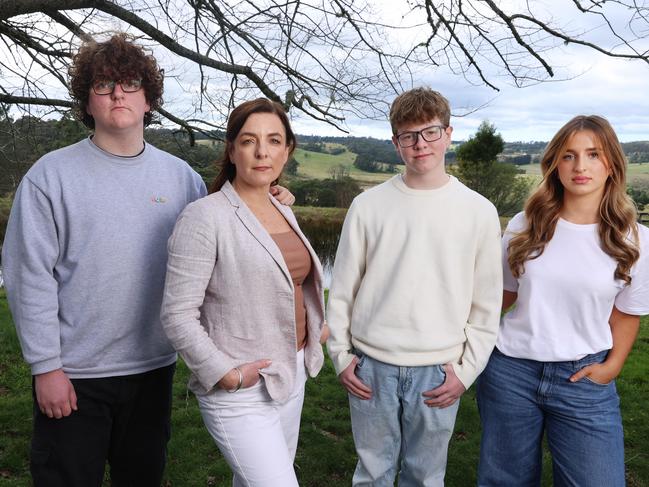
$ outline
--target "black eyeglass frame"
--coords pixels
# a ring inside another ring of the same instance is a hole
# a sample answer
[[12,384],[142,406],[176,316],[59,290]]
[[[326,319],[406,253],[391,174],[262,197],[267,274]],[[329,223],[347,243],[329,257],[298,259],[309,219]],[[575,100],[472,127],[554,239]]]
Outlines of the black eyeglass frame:
[[[443,125],[432,125],[422,129],[418,131],[406,131],[396,135],[395,136],[400,147],[403,148],[408,148],[416,145],[420,136],[427,142],[433,142],[439,140],[443,136],[444,132],[448,127]],[[423,133],[433,128],[439,129],[439,136],[431,139],[427,138]],[[413,143],[405,146],[402,142],[401,137],[405,135],[411,135],[414,134],[415,138]]]
[[[132,93],[140,91],[142,88],[142,79],[134,78],[133,79],[123,80],[118,81],[110,80],[105,80],[97,81],[93,82],[91,86],[93,91],[96,95],[101,96],[111,95],[114,91],[118,83],[124,93]],[[95,85],[99,83],[103,83],[109,85],[111,89],[107,92],[98,92]],[[138,85],[136,89],[132,89],[125,84],[125,83],[136,81]]]

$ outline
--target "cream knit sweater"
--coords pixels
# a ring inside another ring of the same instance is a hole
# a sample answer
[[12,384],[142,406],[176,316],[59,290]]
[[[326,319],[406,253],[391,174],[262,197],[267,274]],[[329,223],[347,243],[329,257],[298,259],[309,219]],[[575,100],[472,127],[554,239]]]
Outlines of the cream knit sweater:
[[495,207],[485,198],[465,186],[452,176],[447,184],[435,190],[414,190],[405,185],[401,176],[397,176],[359,195],[352,204],[345,220],[335,261],[327,311],[327,318],[331,333],[327,347],[337,372],[342,372],[351,362],[355,348],[379,361],[401,366],[416,366],[451,363],[459,379],[468,388],[485,366],[495,343],[498,328],[502,295],[502,279],[499,219]]

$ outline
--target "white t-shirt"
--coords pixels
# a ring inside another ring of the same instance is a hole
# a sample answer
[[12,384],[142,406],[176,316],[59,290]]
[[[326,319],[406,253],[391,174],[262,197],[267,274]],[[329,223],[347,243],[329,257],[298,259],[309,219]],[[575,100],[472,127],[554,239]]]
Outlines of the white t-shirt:
[[635,315],[649,314],[649,228],[639,225],[640,257],[631,270],[632,283],[626,286],[624,281],[613,279],[617,263],[601,249],[597,224],[579,225],[560,219],[553,236],[540,257],[525,262],[524,273],[517,279],[513,277],[507,261],[508,255],[507,248],[511,238],[526,227],[526,217],[520,212],[510,222],[503,237],[503,260],[504,290],[518,293],[516,304],[502,319],[497,344],[498,350],[509,356],[547,362],[577,360],[586,355],[612,348],[612,338],[609,319],[614,304],[622,312]]

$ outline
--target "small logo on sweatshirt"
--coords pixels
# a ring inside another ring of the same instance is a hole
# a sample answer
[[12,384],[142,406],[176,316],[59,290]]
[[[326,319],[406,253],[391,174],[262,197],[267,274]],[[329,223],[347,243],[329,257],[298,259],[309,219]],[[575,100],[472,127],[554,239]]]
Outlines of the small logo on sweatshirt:
[[151,197],[151,202],[156,203],[165,203],[167,202],[167,198],[163,196],[155,196],[155,195]]

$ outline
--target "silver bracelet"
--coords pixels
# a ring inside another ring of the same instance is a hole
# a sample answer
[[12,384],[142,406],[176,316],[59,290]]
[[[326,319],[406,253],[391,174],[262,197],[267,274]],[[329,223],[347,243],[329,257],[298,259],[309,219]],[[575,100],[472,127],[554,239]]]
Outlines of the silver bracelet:
[[243,375],[241,371],[238,367],[233,368],[238,372],[239,376],[239,380],[237,385],[234,389],[226,390],[229,393],[234,393],[241,389],[241,388],[243,384]]

